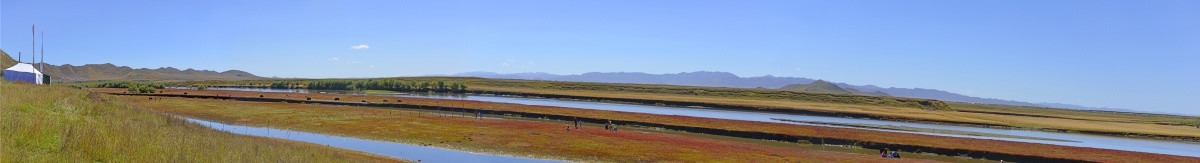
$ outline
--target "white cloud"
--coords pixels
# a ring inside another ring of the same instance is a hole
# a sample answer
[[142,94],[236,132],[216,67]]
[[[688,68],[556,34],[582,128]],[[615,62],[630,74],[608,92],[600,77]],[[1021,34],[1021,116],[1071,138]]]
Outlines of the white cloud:
[[350,49],[356,49],[354,50],[363,49],[369,49],[369,46],[365,44],[362,44],[358,45],[350,47]]
[[373,68],[377,67],[376,66],[372,64],[370,65],[368,66],[372,68]]
[[336,57],[331,57],[333,58],[329,58],[328,60],[333,61],[339,61],[340,59]]
[[509,67],[510,66],[515,65],[515,59],[511,58],[507,58],[509,59],[504,60],[501,65],[505,67]]

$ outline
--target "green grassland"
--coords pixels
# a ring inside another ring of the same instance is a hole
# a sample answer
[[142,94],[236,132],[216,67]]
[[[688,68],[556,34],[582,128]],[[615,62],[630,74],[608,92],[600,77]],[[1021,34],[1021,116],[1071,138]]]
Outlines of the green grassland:
[[395,162],[400,160],[364,153],[306,143],[267,138],[238,135],[219,131],[171,117],[161,113],[136,107],[124,101],[105,95],[62,86],[47,86],[4,82],[0,83],[0,162]]

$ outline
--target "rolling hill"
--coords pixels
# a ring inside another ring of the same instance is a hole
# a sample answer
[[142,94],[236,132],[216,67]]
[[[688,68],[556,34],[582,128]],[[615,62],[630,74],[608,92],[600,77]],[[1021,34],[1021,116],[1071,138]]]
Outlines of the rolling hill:
[[[139,81],[162,80],[196,80],[203,79],[207,80],[214,79],[250,79],[263,78],[247,72],[236,70],[230,70],[222,72],[218,72],[209,70],[196,70],[192,69],[180,70],[175,68],[169,67],[153,69],[143,68],[136,69],[126,66],[119,66],[108,63],[104,64],[88,64],[80,66],[76,66],[68,64],[60,65],[55,65],[47,64],[41,71],[52,76],[54,82],[92,81],[101,80],[130,80]],[[4,56],[0,65],[6,68],[15,64],[15,60],[6,53],[1,50],[0,51]]]
[[2,55],[5,57],[0,57],[0,69],[6,69],[16,64],[16,60],[15,60],[5,52],[2,50],[0,50],[0,55]]
[[818,80],[812,82],[808,84],[793,84],[778,88],[784,90],[796,91],[809,92],[815,92],[837,94],[852,94],[859,95],[882,96],[888,96],[887,94],[880,92],[864,92],[851,88],[842,88],[835,84],[822,80]]

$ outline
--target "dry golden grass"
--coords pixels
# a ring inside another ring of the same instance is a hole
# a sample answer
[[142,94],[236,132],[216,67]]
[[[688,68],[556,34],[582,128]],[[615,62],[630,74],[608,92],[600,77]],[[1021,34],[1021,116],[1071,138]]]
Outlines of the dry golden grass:
[[401,160],[359,152],[306,143],[266,138],[238,135],[215,130],[148,110],[140,109],[106,95],[63,87],[22,84],[3,82],[0,87],[0,136],[0,162],[397,162]]
[[1172,124],[1179,124],[1184,121],[1191,120],[1200,119],[1200,117],[1157,114],[1131,113],[1115,112],[1091,111],[1064,109],[1015,106],[987,104],[951,103],[948,104],[957,110],[964,111],[993,112],[1012,114],[1026,114],[1038,116],[1057,117],[1071,119],[1075,119],[1099,121],[1109,121],[1139,123]]

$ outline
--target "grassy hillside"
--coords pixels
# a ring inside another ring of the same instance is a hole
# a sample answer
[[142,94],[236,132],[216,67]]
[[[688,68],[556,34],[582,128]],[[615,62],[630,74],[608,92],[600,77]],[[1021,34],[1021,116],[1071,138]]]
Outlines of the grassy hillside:
[[358,152],[306,143],[239,135],[219,131],[181,120],[153,111],[135,107],[124,101],[108,96],[65,87],[0,82],[0,123],[0,162],[388,162],[397,161],[390,158]]
[[818,80],[807,84],[793,84],[782,87],[779,89],[786,90],[798,91],[811,92],[827,93],[842,94],[852,94],[852,92],[837,86],[831,83],[822,80]]
[[53,76],[61,81],[83,81],[106,80],[128,80],[143,81],[166,80],[190,80],[213,79],[251,79],[262,78],[243,71],[235,70],[231,70],[223,72],[219,72],[207,70],[192,70],[194,69],[181,70],[169,67],[164,68],[152,69],[145,68],[135,69],[125,66],[118,66],[111,64],[89,64],[81,66],[68,65],[57,66],[47,65],[42,71]]
[[1,57],[0,58],[0,69],[6,69],[16,64],[16,60],[14,59],[5,52],[6,51],[0,50],[0,55],[4,55]]
[[822,93],[841,94],[867,95],[870,96],[886,96],[888,95],[880,92],[864,92],[851,88],[843,88],[829,82],[821,80],[817,80],[812,82],[808,84],[795,84],[787,85],[778,89],[791,91],[812,92]]

